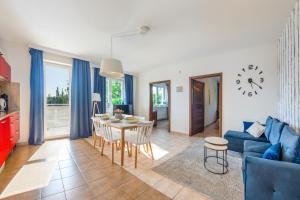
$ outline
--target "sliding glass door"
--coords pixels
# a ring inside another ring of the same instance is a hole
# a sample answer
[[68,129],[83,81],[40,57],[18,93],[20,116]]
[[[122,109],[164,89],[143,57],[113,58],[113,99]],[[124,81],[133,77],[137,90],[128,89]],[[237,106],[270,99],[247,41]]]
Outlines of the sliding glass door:
[[70,97],[71,75],[71,68],[63,65],[54,64],[45,62],[45,114],[44,118],[45,134],[45,138],[56,138],[69,136],[70,128]]

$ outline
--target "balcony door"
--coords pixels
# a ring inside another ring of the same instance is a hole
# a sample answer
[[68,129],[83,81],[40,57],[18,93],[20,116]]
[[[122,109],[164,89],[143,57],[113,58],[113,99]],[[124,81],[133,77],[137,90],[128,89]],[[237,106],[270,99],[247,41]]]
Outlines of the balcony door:
[[66,66],[62,65],[49,63],[45,62],[44,67],[45,65],[45,117],[44,115],[45,137],[47,139],[51,139],[55,138],[68,137],[70,132],[70,112],[71,108],[70,108],[71,74],[71,67]]

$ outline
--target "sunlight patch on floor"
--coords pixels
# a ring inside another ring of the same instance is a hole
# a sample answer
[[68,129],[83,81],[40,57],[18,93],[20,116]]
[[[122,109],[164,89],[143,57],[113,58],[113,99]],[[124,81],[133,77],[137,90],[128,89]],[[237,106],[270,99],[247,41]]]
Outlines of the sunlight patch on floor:
[[52,174],[56,166],[57,166],[60,153],[65,145],[65,140],[56,140],[54,141],[48,141],[41,145],[41,146],[32,156],[28,161],[29,163],[25,164],[17,173],[7,186],[3,192],[1,193],[0,198],[3,198],[21,193],[37,189],[45,187],[49,184]]

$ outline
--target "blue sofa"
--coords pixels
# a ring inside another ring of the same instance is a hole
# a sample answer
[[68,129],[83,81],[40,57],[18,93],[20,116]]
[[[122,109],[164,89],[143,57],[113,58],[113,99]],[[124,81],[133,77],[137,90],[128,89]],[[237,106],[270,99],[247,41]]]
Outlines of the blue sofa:
[[[229,149],[234,151],[243,152],[243,160],[242,167],[244,183],[244,194],[245,200],[266,200],[270,199],[279,200],[289,200],[300,199],[300,136],[285,123],[279,121],[279,120],[268,117],[266,124],[265,133],[259,138],[255,138],[248,133],[232,131],[228,131],[224,136],[229,142]],[[269,160],[262,158],[263,153],[272,145],[279,143],[280,141],[282,148],[280,161],[273,160]]]

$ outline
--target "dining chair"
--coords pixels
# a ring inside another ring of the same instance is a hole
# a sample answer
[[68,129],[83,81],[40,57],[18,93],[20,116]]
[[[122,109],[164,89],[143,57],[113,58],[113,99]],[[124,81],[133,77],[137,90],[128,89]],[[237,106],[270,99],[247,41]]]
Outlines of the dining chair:
[[111,143],[112,147],[112,163],[114,163],[114,147],[116,144],[116,147],[119,140],[120,142],[121,136],[120,132],[116,130],[111,128],[110,123],[109,121],[101,120],[100,121],[100,129],[103,139],[101,153],[101,155],[103,155],[104,145],[105,147],[105,142]]
[[[152,133],[152,129],[153,127],[154,121],[145,121],[143,122],[138,124],[137,128],[133,131],[129,131],[125,136],[125,140],[127,145],[128,151],[128,155],[131,156],[132,152],[132,146],[135,146],[135,168],[137,168],[137,155],[139,147],[143,145],[144,147],[146,144],[147,150],[149,147],[151,154],[152,161],[154,159],[153,154],[150,138]],[[130,149],[129,147],[130,145]]]
[[101,147],[103,139],[103,135],[101,130],[100,119],[101,118],[94,117],[90,118],[92,119],[94,131],[93,129],[93,141],[94,139],[93,143],[94,149],[96,146],[97,139],[99,139],[99,146]]

